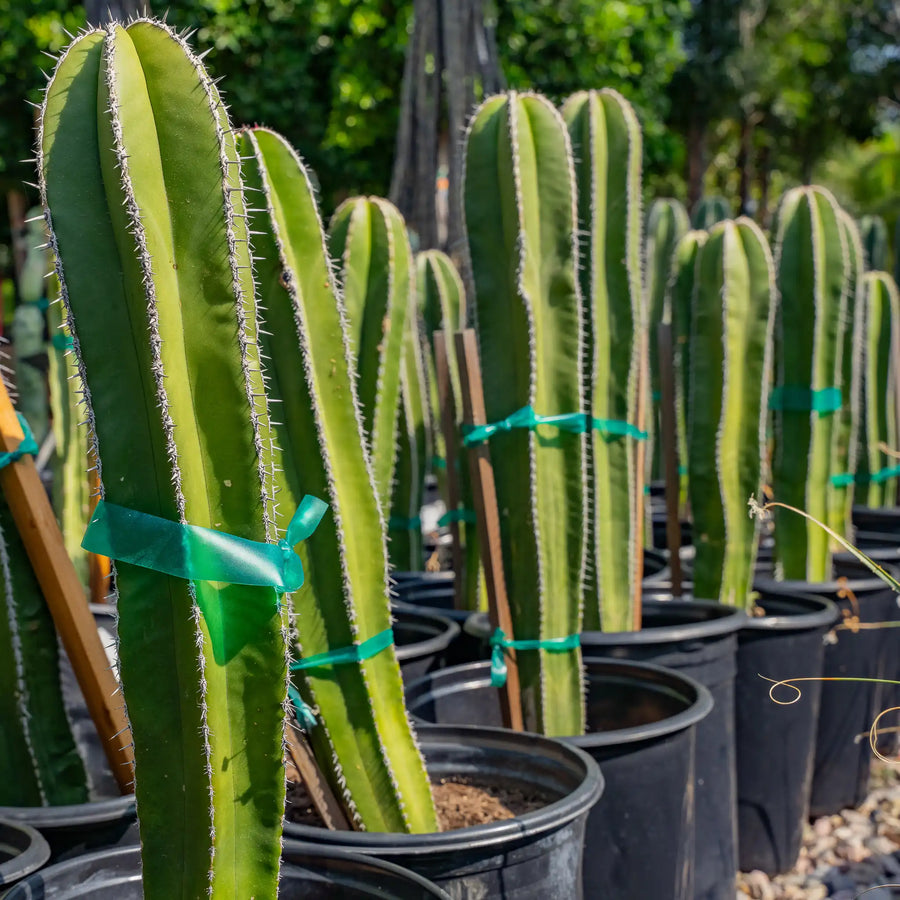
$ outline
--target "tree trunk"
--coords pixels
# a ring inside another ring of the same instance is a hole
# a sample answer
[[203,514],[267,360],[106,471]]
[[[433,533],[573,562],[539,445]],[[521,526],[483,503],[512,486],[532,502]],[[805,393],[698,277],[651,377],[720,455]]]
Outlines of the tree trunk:
[[687,135],[688,171],[687,198],[689,211],[693,211],[703,192],[703,178],[705,167],[704,154],[705,146],[705,123],[697,113],[692,113]]

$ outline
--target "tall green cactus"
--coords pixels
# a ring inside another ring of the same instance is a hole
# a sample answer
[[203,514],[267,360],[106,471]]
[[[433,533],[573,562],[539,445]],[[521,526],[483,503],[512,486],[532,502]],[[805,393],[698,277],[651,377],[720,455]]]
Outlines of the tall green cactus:
[[[847,281],[840,325],[840,380],[842,392],[842,406],[833,416],[831,475],[856,472],[861,412],[861,397],[863,370],[863,350],[864,304],[860,296],[862,287],[861,280],[865,267],[863,247],[855,220],[841,208],[839,217],[847,250]],[[855,494],[853,482],[832,478],[828,488],[828,525],[835,533],[848,537],[852,534],[852,509]],[[832,538],[832,550],[839,551],[843,548]]]
[[[586,310],[584,408],[594,420],[636,423],[639,379],[645,336],[641,289],[641,131],[633,110],[621,95],[611,90],[580,92],[567,99],[562,111],[570,134],[576,165],[581,288]],[[636,575],[641,556],[642,522],[637,512],[638,492],[642,493],[643,473],[637,471],[637,444],[633,438],[594,428],[589,443],[589,494],[592,506],[589,518],[589,579],[586,585],[585,628],[612,631],[632,630],[635,618]]]
[[[103,494],[107,502],[168,520],[207,527],[259,542],[274,539],[271,442],[257,339],[257,312],[237,149],[219,93],[184,40],[159,23],[140,19],[125,28],[115,23],[80,35],[65,51],[50,81],[40,117],[39,178],[85,394]],[[275,897],[285,796],[284,736],[288,657],[287,615],[272,588],[185,581],[125,562],[116,565],[120,674],[135,745],[135,786],[142,844],[145,898]]]
[[[527,406],[543,416],[577,413],[583,408],[582,317],[576,269],[576,223],[572,155],[564,123],[550,103],[539,95],[510,93],[486,99],[473,116],[467,137],[464,200],[468,244],[475,286],[474,306],[483,375],[487,421],[496,422]],[[581,632],[582,590],[585,574],[586,484],[584,435],[541,424],[532,429],[501,430],[491,441],[501,528],[503,562],[517,641],[559,639]],[[526,727],[552,735],[581,734],[584,727],[581,651],[553,652],[542,649],[517,651]]]
[[644,252],[645,290],[645,308],[648,312],[650,377],[651,397],[653,404],[653,413],[648,423],[653,439],[652,454],[648,454],[650,478],[663,478],[660,438],[659,400],[661,391],[659,358],[656,337],[657,325],[673,322],[673,311],[670,303],[671,295],[668,290],[674,254],[681,239],[690,227],[687,211],[679,201],[672,199],[657,199],[651,205],[647,218]]
[[[278,402],[280,424],[275,424],[280,505],[277,513],[279,526],[286,521],[291,505],[308,492],[328,500],[331,512],[301,549],[307,581],[293,597],[301,653],[305,657],[362,642],[390,627],[384,521],[365,444],[355,386],[351,334],[342,300],[336,291],[311,183],[297,155],[279,135],[264,129],[243,132],[240,146],[248,185],[262,192],[252,219],[263,318],[262,339],[269,362],[269,396]],[[318,724],[310,733],[321,766],[328,772],[357,825],[371,831],[430,831],[437,830],[428,781],[406,717],[398,664],[392,646],[360,663],[302,670],[295,679],[306,702],[319,711]]]
[[884,219],[876,215],[864,215],[859,222],[859,230],[865,254],[865,270],[888,271],[888,231]]
[[751,605],[750,592],[758,539],[758,520],[747,515],[747,497],[757,497],[761,486],[772,357],[771,345],[775,308],[774,267],[766,237],[750,219],[744,218],[715,224],[697,256],[692,309],[688,409],[688,485],[695,534],[694,595],[734,606]]
[[865,308],[864,344],[863,414],[864,418],[860,432],[860,454],[857,471],[866,487],[860,487],[858,496],[868,507],[894,507],[896,498],[896,481],[871,478],[877,473],[896,465],[896,460],[890,458],[882,451],[882,444],[897,450],[896,394],[896,365],[895,351],[900,325],[900,296],[891,276],[883,272],[870,272],[863,275],[861,303]]
[[[780,302],[775,335],[774,447],[772,471],[773,489],[776,500],[805,510],[820,521],[828,521],[833,437],[836,410],[844,400],[842,380],[842,317],[845,313],[849,273],[849,255],[839,208],[830,193],[819,187],[800,187],[785,193],[777,213],[776,266]],[[776,566],[780,577],[791,580],[825,581],[831,578],[831,555],[827,533],[801,517],[779,510],[776,516],[775,539]]]
[[82,803],[88,800],[87,774],[76,747],[64,704],[60,680],[59,645],[56,629],[24,547],[6,503],[0,497],[0,806],[34,806]]
[[412,307],[412,255],[404,221],[398,210],[384,199],[359,197],[346,200],[335,212],[329,227],[329,246],[332,258],[337,262],[349,327],[351,352],[356,364],[357,388],[380,501],[383,509],[389,509],[396,458],[398,418],[405,324]]
[[709,231],[716,223],[732,218],[732,205],[726,198],[719,196],[702,197],[694,208],[691,221],[693,229]]

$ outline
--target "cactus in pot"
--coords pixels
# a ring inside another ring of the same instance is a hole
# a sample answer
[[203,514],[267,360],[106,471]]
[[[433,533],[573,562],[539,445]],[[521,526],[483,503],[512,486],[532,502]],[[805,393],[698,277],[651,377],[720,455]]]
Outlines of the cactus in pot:
[[588,494],[590,498],[588,568],[590,575],[585,587],[585,628],[612,631],[632,630],[636,625],[643,522],[637,506],[643,495],[643,472],[638,470],[638,399],[640,372],[647,350],[641,290],[640,208],[641,130],[631,106],[614,90],[579,92],[565,101],[562,111],[570,136],[575,160],[581,287],[585,313],[584,387],[583,407],[592,425],[588,443]]
[[[772,484],[775,500],[806,511],[818,521],[828,521],[835,413],[843,404],[841,357],[849,275],[849,253],[839,207],[830,193],[819,187],[801,187],[786,192],[779,207],[775,232],[776,281],[780,297],[775,334],[775,386],[770,403],[774,411],[774,436]],[[831,555],[828,534],[806,520],[778,509],[775,518],[775,545],[776,573],[783,579],[822,582],[831,578]]]
[[694,596],[741,607],[748,605],[758,538],[758,520],[747,515],[747,497],[758,497],[761,485],[772,356],[771,343],[775,310],[774,266],[766,237],[750,219],[742,218],[715,224],[696,256],[689,351],[687,426],[689,496],[693,518],[696,555],[693,568]]
[[[113,521],[93,515],[112,556],[133,559],[147,553],[175,557],[188,525],[231,534],[262,546],[276,539],[274,454],[261,367],[246,206],[234,133],[216,87],[182,38],[153,20],[83,32],[64,52],[50,81],[41,111],[38,142],[40,188],[85,397],[104,508]],[[183,578],[124,560],[116,565],[120,675],[135,746],[135,788],[141,833],[145,898],[276,896],[282,823],[285,800],[284,733],[289,656],[287,608],[273,587]],[[163,553],[156,538],[161,522],[177,535]],[[203,562],[189,553],[185,567]]]
[[[587,491],[583,401],[583,349],[581,301],[576,270],[576,202],[571,149],[564,121],[548,101],[537,95],[512,92],[487,99],[474,114],[467,134],[464,199],[467,239],[474,280],[473,312],[479,341],[487,422],[498,423],[515,413],[523,418],[523,426],[499,430],[491,439],[501,530],[502,557],[516,640],[562,641],[581,632],[585,571]],[[525,727],[551,735],[581,734],[585,728],[580,648],[552,650],[545,645],[539,649],[517,650]],[[543,417],[565,416],[575,429],[542,422]]]

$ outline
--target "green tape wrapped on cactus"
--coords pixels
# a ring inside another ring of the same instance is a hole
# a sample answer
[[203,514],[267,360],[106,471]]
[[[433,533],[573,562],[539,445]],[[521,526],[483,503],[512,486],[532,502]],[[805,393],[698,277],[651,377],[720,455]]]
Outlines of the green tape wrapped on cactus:
[[774,266],[766,237],[750,219],[742,218],[716,224],[698,253],[692,309],[688,382],[688,481],[696,551],[693,569],[694,595],[733,606],[751,606],[750,593],[758,539],[758,520],[747,515],[747,497],[757,498],[761,487],[772,358],[771,343],[775,310]]
[[379,499],[383,509],[389,509],[396,457],[398,419],[405,324],[412,307],[412,255],[404,221],[398,210],[385,199],[356,197],[345,201],[334,214],[329,228],[329,250],[338,266],[349,330],[351,353],[356,365],[357,389],[374,470]]
[[653,439],[652,454],[648,454],[650,478],[659,479],[664,478],[660,442],[659,397],[661,392],[658,350],[656,338],[657,326],[664,323],[672,323],[671,295],[669,285],[675,251],[681,239],[690,228],[688,213],[679,201],[672,199],[657,199],[652,203],[647,218],[645,244],[645,305],[649,318],[649,350],[651,395],[653,402],[653,413],[648,422]]
[[896,466],[898,460],[883,453],[884,445],[896,451],[898,444],[896,413],[896,367],[898,362],[894,355],[900,327],[900,297],[892,277],[885,272],[867,272],[863,277],[861,302],[865,310],[864,340],[863,419],[860,430],[860,452],[857,473],[861,483],[857,488],[857,501],[871,507],[893,507],[897,496],[896,479],[880,480],[871,479],[874,474]]
[[[639,373],[645,340],[641,287],[641,131],[633,110],[622,96],[611,90],[576,93],[562,107],[574,152],[578,203],[581,291],[585,303],[584,408],[594,419],[637,423]],[[585,628],[612,631],[633,630],[635,621],[636,574],[640,563],[643,524],[637,512],[638,492],[642,492],[643,472],[637,472],[637,444],[632,438],[611,436],[595,428],[589,441],[589,494],[590,500],[588,566],[589,577],[585,592]]]
[[725,198],[720,196],[702,197],[695,206],[691,220],[692,229],[709,231],[716,223],[732,218],[732,204]]
[[[834,398],[841,389],[842,315],[845,309],[849,272],[849,255],[838,206],[830,192],[815,186],[792,189],[783,196],[779,207],[775,232],[776,277],[780,300],[775,333],[775,388],[772,399],[774,426],[772,484],[775,500],[802,509],[820,521],[828,521],[835,402],[822,406],[817,398]],[[831,579],[831,555],[828,535],[816,525],[781,509],[775,515],[776,573],[784,579],[820,582]]]
[[[570,413],[582,410],[582,313],[577,276],[576,214],[571,150],[564,123],[550,103],[540,95],[511,93],[486,99],[473,116],[467,136],[464,202],[468,245],[474,279],[474,316],[478,333],[487,421],[495,423],[528,404],[541,416]],[[586,503],[585,436],[546,426],[498,433],[491,443],[500,520],[503,563],[516,640],[562,639],[581,630],[585,567]],[[551,735],[581,734],[584,729],[581,655],[579,649],[555,653],[544,650],[517,651],[525,727]]]
[[59,643],[54,623],[5,500],[0,497],[0,806],[32,807],[84,803],[89,799],[87,777],[66,713],[60,679]]
[[[856,471],[861,413],[861,397],[863,370],[863,354],[864,304],[861,298],[861,279],[865,268],[863,248],[855,221],[846,211],[840,210],[840,220],[847,251],[846,285],[840,324],[840,364],[839,376],[842,393],[842,407],[834,413],[831,468],[832,474]],[[838,534],[848,537],[852,535],[852,509],[855,493],[853,482],[837,483],[831,479],[828,488],[828,526]],[[837,541],[832,538],[832,551],[839,551],[843,549]]]
[[[241,146],[247,184],[261,191],[252,222],[263,319],[264,351],[269,358],[269,394],[279,411],[275,432],[281,470],[276,477],[280,502],[277,514],[280,527],[291,514],[291,505],[308,492],[327,500],[331,508],[314,535],[299,548],[306,574],[305,585],[292,596],[301,655],[306,657],[364,642],[390,627],[384,521],[362,432],[362,417],[354,385],[355,364],[347,318],[334,282],[311,183],[297,155],[281,136],[261,128],[243,132]],[[318,712],[318,724],[310,734],[316,754],[357,826],[372,831],[433,831],[437,829],[428,780],[405,713],[399,667],[392,646],[361,663],[301,670],[294,679],[305,701]]]
[[875,215],[864,215],[859,222],[859,231],[864,250],[865,264],[864,268],[867,270],[888,271],[888,231],[886,223],[882,217]]
[[[65,51],[48,86],[39,124],[39,178],[85,395],[104,499],[126,508],[259,541],[274,539],[271,443],[256,332],[257,318],[243,195],[235,142],[219,93],[183,39],[158,22],[142,20],[83,33]],[[287,691],[287,618],[273,588],[188,582],[125,563],[116,566],[120,674],[135,745],[135,783],[143,852],[143,892],[147,899],[276,896],[284,800],[284,707]]]

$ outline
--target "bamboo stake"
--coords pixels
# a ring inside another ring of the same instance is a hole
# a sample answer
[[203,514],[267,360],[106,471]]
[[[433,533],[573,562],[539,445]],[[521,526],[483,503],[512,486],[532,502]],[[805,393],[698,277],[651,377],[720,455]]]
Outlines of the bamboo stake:
[[304,784],[314,807],[328,829],[346,831],[351,829],[345,814],[320,769],[305,735],[292,718],[288,717],[287,748],[290,759]]
[[[504,578],[500,533],[499,515],[491,457],[487,441],[469,448],[468,457],[472,479],[473,495],[488,597],[489,612],[492,628],[500,627],[509,639],[515,639]],[[456,334],[457,355],[459,363],[464,422],[473,425],[486,425],[482,378],[475,332],[469,329]],[[504,726],[517,731],[524,731],[520,686],[515,650],[507,651],[507,680],[500,693]]]
[[670,324],[660,324],[657,329],[658,354],[660,369],[661,450],[664,464],[667,540],[672,581],[672,595],[680,598],[682,594],[682,575],[680,554],[681,540],[681,531],[679,517],[679,501],[680,487],[678,471],[674,384],[674,370],[672,328]]
[[[132,792],[134,758],[132,740],[123,704],[115,701],[118,686],[74,566],[67,554],[56,519],[32,459],[27,456],[0,470],[0,485],[42,591],[98,732],[113,774],[123,795]],[[18,448],[24,436],[5,386],[0,382],[0,452],[12,452]]]

